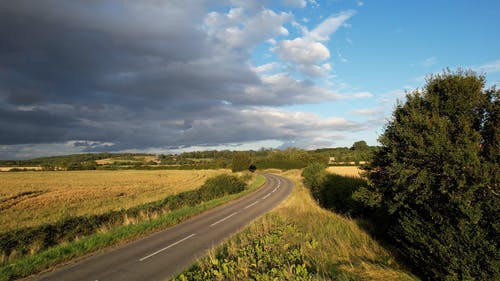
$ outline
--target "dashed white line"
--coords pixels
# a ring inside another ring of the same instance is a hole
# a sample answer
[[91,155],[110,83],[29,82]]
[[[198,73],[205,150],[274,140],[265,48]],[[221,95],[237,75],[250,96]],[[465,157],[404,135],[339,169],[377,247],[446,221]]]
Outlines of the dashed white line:
[[261,198],[264,200],[272,194],[270,193],[269,193],[263,197]]
[[222,219],[210,225],[210,227],[212,227],[224,221],[237,214],[237,212],[235,212]]
[[260,201],[256,201],[252,203],[251,204],[246,206],[246,207],[243,208],[246,209],[247,209],[258,203]]
[[140,259],[138,260],[141,262],[163,251],[167,250],[167,249],[176,245],[196,235],[194,234],[192,234],[172,244],[168,245],[168,246],[157,251],[151,254]]
[[278,188],[275,188],[272,192],[272,193],[276,192]]

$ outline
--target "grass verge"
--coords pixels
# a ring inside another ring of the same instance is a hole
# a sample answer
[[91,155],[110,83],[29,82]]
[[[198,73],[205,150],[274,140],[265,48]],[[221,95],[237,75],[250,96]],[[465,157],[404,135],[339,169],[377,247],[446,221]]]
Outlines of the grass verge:
[[254,222],[242,232],[215,249],[184,272],[177,276],[173,280],[419,280],[403,269],[395,260],[391,253],[373,239],[359,226],[357,221],[320,208],[312,198],[308,189],[303,187],[299,170],[294,170],[282,174],[295,181],[295,189],[289,197],[273,211]]
[[12,261],[8,264],[0,267],[0,281],[12,280],[28,276],[43,271],[70,260],[90,254],[98,250],[130,241],[167,227],[178,223],[203,212],[243,196],[253,191],[264,184],[265,178],[261,175],[257,175],[253,183],[244,191],[240,193],[222,197],[190,207],[179,209],[157,219],[142,221],[135,224],[117,227],[104,232],[91,235],[69,243],[65,243],[51,248],[31,256],[28,256]]

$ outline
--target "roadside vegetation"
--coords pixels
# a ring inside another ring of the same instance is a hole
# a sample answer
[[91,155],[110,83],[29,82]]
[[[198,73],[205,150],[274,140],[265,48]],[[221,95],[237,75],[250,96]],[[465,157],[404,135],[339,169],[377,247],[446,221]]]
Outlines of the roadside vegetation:
[[[143,204],[126,209],[111,211],[101,214],[69,217],[53,223],[43,224],[35,227],[21,228],[0,234],[0,249],[2,250],[0,258],[0,280],[11,280],[29,275],[66,261],[95,251],[102,248],[129,240],[177,223],[203,211],[239,197],[252,191],[264,183],[264,176],[255,176],[247,173],[239,176],[223,174],[210,178],[199,188],[171,195],[161,200]],[[246,182],[253,182],[249,187]]]
[[365,231],[359,226],[357,221],[319,207],[311,196],[309,190],[302,186],[301,170],[291,170],[281,174],[294,180],[295,188],[290,197],[270,213],[255,221],[246,229],[215,249],[184,272],[174,278],[174,280],[418,280],[399,265],[391,253],[386,250]]

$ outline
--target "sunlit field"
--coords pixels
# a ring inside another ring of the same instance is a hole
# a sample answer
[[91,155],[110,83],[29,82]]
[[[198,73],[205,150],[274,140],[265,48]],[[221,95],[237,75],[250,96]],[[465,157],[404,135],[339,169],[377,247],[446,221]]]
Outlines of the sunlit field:
[[172,170],[153,171],[121,170],[119,171],[77,171],[0,173],[0,232],[57,221],[64,217],[81,215],[98,214],[111,210],[126,209],[139,204],[159,200],[173,194],[197,188],[203,184],[207,178],[223,173],[229,173],[229,170],[192,170],[188,171]]
[[362,171],[359,167],[355,166],[330,166],[332,167],[328,167],[327,170],[330,173],[337,174],[342,176],[359,177]]

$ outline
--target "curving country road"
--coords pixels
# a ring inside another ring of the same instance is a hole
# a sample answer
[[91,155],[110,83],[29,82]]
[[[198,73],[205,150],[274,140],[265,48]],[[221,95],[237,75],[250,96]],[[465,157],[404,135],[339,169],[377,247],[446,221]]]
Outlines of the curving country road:
[[151,281],[164,280],[180,272],[208,250],[217,245],[256,218],[271,210],[289,195],[293,188],[293,183],[286,178],[270,174],[263,174],[266,178],[266,183],[256,191],[241,198],[203,213],[177,225],[126,245],[115,248],[103,254],[90,257],[79,262],[62,268],[56,271],[43,274],[35,277],[34,280],[63,280],[102,281],[115,280],[126,281],[147,280]]

